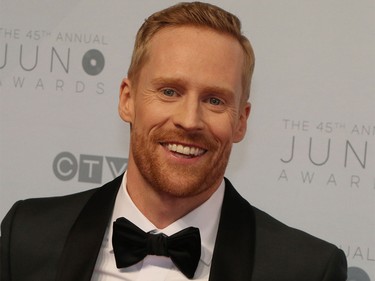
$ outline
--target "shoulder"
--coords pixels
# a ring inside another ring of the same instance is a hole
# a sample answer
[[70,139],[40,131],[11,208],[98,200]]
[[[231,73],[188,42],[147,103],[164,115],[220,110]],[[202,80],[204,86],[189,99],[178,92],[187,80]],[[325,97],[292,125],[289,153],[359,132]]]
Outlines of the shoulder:
[[[311,245],[313,247],[320,245],[330,248],[335,247],[335,246],[327,242],[295,228],[289,226],[278,220],[269,214],[253,206],[236,191],[231,183],[226,178],[226,191],[227,195],[226,200],[229,202],[228,207],[237,212],[246,213],[251,213],[255,221],[256,233],[259,241],[266,240],[276,240],[279,248],[290,243],[294,245],[300,241],[302,241],[304,245]],[[267,243],[272,243],[272,241],[267,241]]]
[[[37,264],[44,264],[49,268],[45,273],[46,280],[57,263],[59,253],[62,249],[67,236],[72,226],[83,207],[96,190],[92,190],[66,196],[57,197],[29,199],[16,202],[6,215],[1,224],[1,255],[2,279],[10,280],[9,274],[13,272],[16,274],[21,271],[23,275],[25,270],[32,269]],[[48,264],[46,262],[48,256]],[[17,268],[16,272],[13,268]]]
[[[256,258],[260,264],[271,263],[276,264],[275,271],[281,276],[286,275],[291,272],[294,272],[295,276],[299,276],[304,277],[304,280],[346,280],[347,264],[345,254],[334,245],[328,242],[302,231],[286,225],[264,212],[252,206],[255,214],[256,226]],[[261,276],[268,273],[264,271],[264,268],[260,267],[257,273]]]
[[56,219],[58,219],[60,215],[63,216],[68,216],[73,213],[79,212],[88,200],[97,189],[93,189],[83,192],[62,196],[39,198],[35,198],[23,200],[16,202],[8,213],[4,220],[6,220],[10,218],[24,221],[32,217],[35,223],[35,219],[42,219],[51,216],[57,216]]
[[15,217],[19,219],[33,218],[33,220],[40,218],[53,216],[57,216],[56,219],[62,218],[79,213],[91,197],[99,191],[102,190],[117,190],[120,183],[121,185],[122,175],[100,187],[95,188],[84,191],[62,196],[47,197],[41,198],[34,198],[23,200],[16,202],[8,213],[4,220]]
[[[101,187],[69,195],[56,197],[28,199],[16,202],[1,223],[1,261],[2,273],[1,279],[9,280],[8,276],[12,271],[15,275],[26,276],[26,272],[33,272],[37,266],[43,274],[46,280],[52,280],[60,257],[66,241],[73,226],[76,222],[80,215],[92,201],[97,202],[97,198],[107,198],[106,195],[115,196],[120,185],[121,181],[121,176]],[[93,209],[99,212],[103,210],[100,204]],[[97,218],[95,211],[91,217]]]
[[270,215],[261,210],[257,209],[256,207],[252,207],[255,215],[256,225],[257,231],[260,241],[265,240],[272,240],[266,243],[272,243],[272,241],[276,239],[275,243],[279,249],[285,247],[285,250],[292,251],[290,246],[302,248],[306,250],[314,251],[321,248],[334,249],[336,248],[336,246],[305,232],[295,228],[289,226],[281,222]]
[[31,240],[35,241],[30,244],[42,246],[49,241],[54,241],[58,237],[65,237],[69,231],[79,214],[91,196],[95,193],[97,189],[93,189],[86,191],[64,196],[28,199],[16,202],[6,215],[1,224],[1,236],[2,244],[9,245],[11,241],[17,241],[17,244],[21,245],[26,250]]
[[[255,227],[255,260],[254,273],[258,278],[254,280],[307,280],[346,280],[346,272],[347,268],[346,259],[344,253],[333,244],[323,240],[305,232],[289,226],[263,211],[253,206],[236,192],[228,180],[227,184],[232,202],[231,205],[242,213],[247,213],[251,212]],[[297,278],[290,279],[291,274]],[[270,266],[272,266],[272,274],[270,274]]]
[[114,188],[118,187],[121,182],[121,176],[117,178],[101,187],[96,188],[68,195],[51,197],[26,199],[16,202],[4,218],[1,225],[2,233],[6,231],[6,229],[11,227],[14,230],[20,230],[29,228],[36,231],[43,230],[38,228],[35,226],[45,227],[43,226],[60,228],[69,227],[79,214],[90,198],[100,190]]

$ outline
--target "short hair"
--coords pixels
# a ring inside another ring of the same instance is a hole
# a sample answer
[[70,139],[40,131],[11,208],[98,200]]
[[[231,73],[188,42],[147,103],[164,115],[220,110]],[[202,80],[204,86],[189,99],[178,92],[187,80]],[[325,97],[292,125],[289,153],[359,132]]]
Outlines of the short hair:
[[147,18],[138,31],[135,42],[130,66],[128,70],[128,77],[137,83],[139,72],[147,60],[148,56],[148,43],[155,34],[160,30],[167,27],[186,26],[185,25],[210,28],[214,30],[231,36],[238,40],[243,49],[245,57],[242,74],[242,84],[243,92],[241,100],[246,102],[249,98],[251,81],[254,67],[255,59],[254,53],[250,41],[242,33],[240,20],[234,15],[214,5],[206,3],[198,2],[188,3],[184,2],[172,6],[153,14]]

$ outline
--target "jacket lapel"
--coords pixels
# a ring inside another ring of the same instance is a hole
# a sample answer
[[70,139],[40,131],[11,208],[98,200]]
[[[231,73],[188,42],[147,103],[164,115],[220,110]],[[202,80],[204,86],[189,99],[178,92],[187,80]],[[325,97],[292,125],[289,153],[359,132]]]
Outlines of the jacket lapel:
[[209,281],[231,280],[242,281],[247,281],[251,280],[254,263],[255,233],[255,217],[251,205],[239,195],[232,185],[229,180],[225,179],[225,191],[221,214],[217,236],[214,249]]
[[90,281],[108,222],[112,213],[113,208],[116,196],[121,183],[122,176],[119,177],[100,188],[90,198],[78,217],[71,230],[64,247],[59,265],[56,281]]

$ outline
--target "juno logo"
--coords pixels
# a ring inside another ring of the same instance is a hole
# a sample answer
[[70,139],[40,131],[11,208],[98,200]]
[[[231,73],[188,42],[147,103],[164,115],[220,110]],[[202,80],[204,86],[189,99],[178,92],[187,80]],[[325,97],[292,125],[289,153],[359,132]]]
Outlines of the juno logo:
[[[30,49],[21,44],[19,47],[19,52],[18,57],[19,67],[28,72],[38,68],[39,64],[43,63],[41,57],[47,55],[48,57],[49,68],[50,72],[53,72],[58,64],[59,64],[67,74],[69,73],[71,64],[71,47],[67,48],[65,53],[63,54],[54,47],[51,47],[50,52],[43,52],[39,50],[39,45]],[[101,51],[95,49],[91,49],[86,51],[82,58],[82,68],[88,75],[95,76],[101,73],[104,68],[105,64],[105,58]],[[0,66],[0,70],[6,67],[8,60],[8,44],[5,44],[4,51],[4,55],[1,54],[0,59],[1,63]],[[47,67],[46,65],[43,67]]]

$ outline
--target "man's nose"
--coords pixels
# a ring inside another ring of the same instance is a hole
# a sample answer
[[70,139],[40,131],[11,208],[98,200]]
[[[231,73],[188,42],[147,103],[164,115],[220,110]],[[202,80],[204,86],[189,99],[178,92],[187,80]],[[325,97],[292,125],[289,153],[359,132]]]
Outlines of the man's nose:
[[174,111],[173,116],[173,122],[176,126],[184,129],[190,131],[199,130],[203,129],[204,123],[204,114],[202,106],[200,103],[200,101],[193,98],[183,97]]

